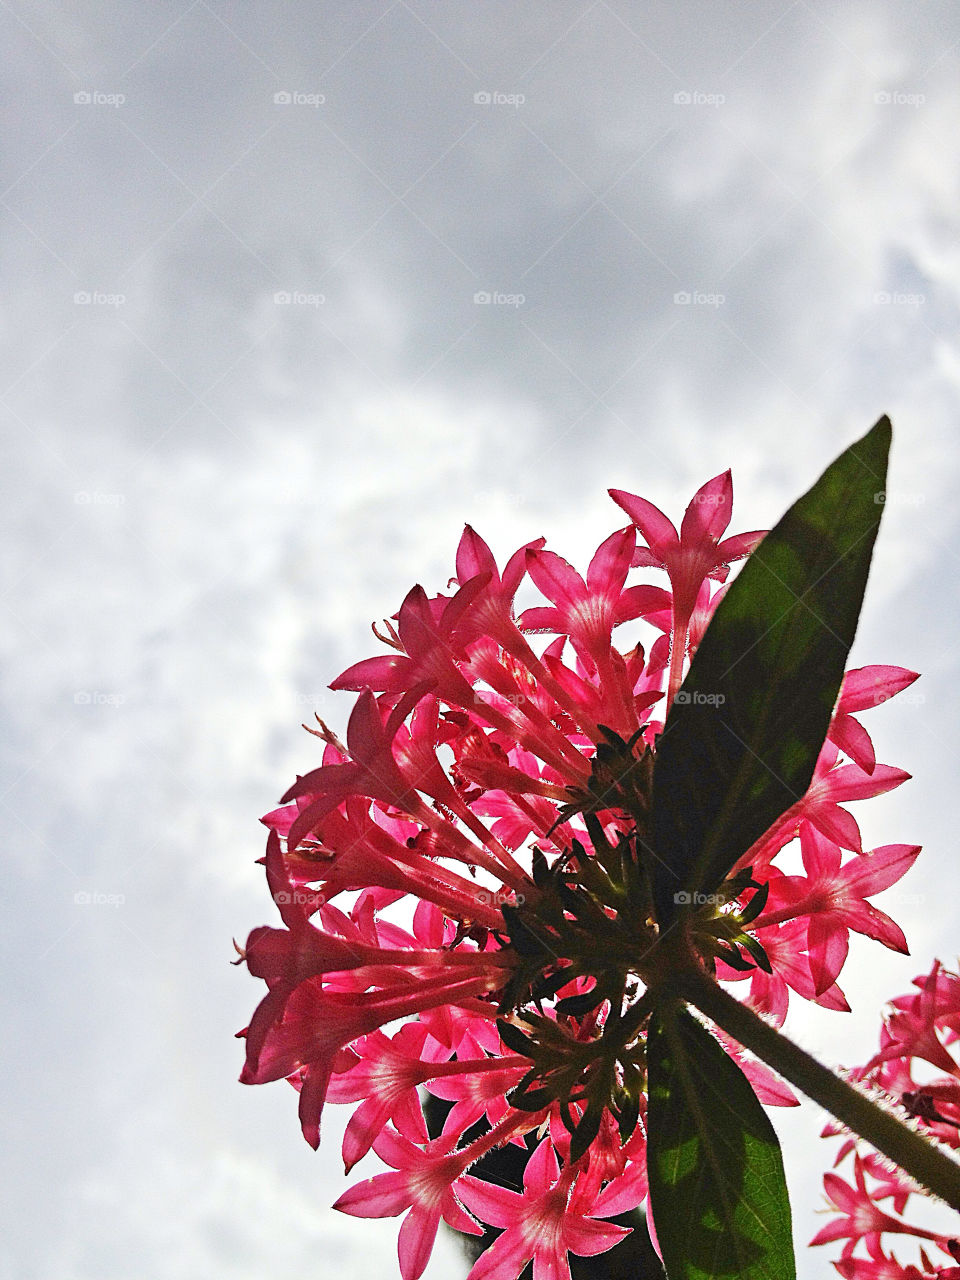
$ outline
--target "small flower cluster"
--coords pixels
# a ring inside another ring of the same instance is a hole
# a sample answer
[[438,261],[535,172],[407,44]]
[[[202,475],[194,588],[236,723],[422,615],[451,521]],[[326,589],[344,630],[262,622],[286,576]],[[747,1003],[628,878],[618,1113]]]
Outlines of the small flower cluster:
[[[887,1105],[901,1110],[926,1136],[955,1151],[960,1150],[960,1062],[956,1055],[960,1033],[960,975],[942,968],[937,960],[929,973],[913,979],[916,990],[893,1000],[887,1009],[878,1053],[853,1075],[877,1092]],[[818,1232],[811,1244],[845,1240],[841,1257],[834,1265],[844,1280],[960,1280],[960,1239],[913,1224],[904,1217],[910,1197],[923,1194],[911,1180],[871,1150],[861,1150],[857,1140],[846,1137],[834,1165],[854,1154],[854,1186],[832,1172],[823,1178],[831,1208],[841,1215]],[[906,1236],[921,1244],[917,1264],[903,1263],[883,1248],[883,1235]],[[834,1136],[842,1130],[829,1124],[823,1136]]]
[[[759,545],[761,532],[726,537],[733,491],[729,471],[705,484],[690,502],[679,530],[652,504],[629,493],[610,491],[632,522],[603,541],[583,577],[539,540],[520,548],[501,571],[486,543],[467,526],[448,593],[430,597],[417,585],[378,635],[389,651],[348,668],[331,687],[358,693],[343,743],[321,721],[322,762],[288,789],[281,808],[267,815],[266,876],[283,926],[254,928],[239,955],[268,989],[246,1030],[242,1082],[256,1084],[286,1078],[298,1090],[301,1130],[316,1148],[324,1101],[358,1104],[343,1136],[343,1160],[348,1171],[372,1149],[391,1169],[349,1189],[335,1207],[358,1216],[405,1215],[398,1250],[403,1280],[417,1280],[427,1263],[440,1221],[478,1235],[478,1220],[504,1230],[473,1268],[471,1279],[513,1280],[532,1258],[539,1273],[569,1277],[568,1252],[589,1256],[613,1247],[625,1230],[605,1221],[645,1200],[646,1025],[658,976],[659,938],[649,885],[649,805],[657,735],[719,600],[731,565]],[[916,675],[895,667],[868,667],[847,673],[812,785],[743,858],[718,892],[690,906],[689,935],[704,965],[779,1024],[786,1015],[789,991],[837,1010],[848,1008],[838,983],[851,929],[905,952],[903,933],[869,899],[905,874],[919,850],[903,844],[865,850],[848,802],[889,791],[909,775],[878,762],[857,714],[907,687]],[[491,1185],[469,1172],[482,1155],[508,1141],[531,1152],[522,1191]],[[770,1071],[725,1040],[764,1102],[791,1106],[794,1096]],[[453,1104],[440,1136],[429,1136],[421,1106],[421,1087]],[[615,629],[640,620],[654,629],[649,651],[615,645]],[[799,836],[804,874],[785,875],[774,859]],[[513,601],[527,578],[545,602],[517,613]],[[670,588],[628,580],[631,569],[666,571]],[[530,638],[545,632],[555,638],[535,650]]]

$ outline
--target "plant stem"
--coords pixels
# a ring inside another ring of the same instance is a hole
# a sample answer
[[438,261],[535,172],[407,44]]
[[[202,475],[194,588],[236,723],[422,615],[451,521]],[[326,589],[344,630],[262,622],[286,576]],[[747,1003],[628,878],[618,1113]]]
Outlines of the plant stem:
[[685,967],[677,974],[673,992],[708,1016],[717,1025],[846,1126],[894,1162],[920,1184],[960,1213],[960,1165],[941,1149],[838,1076],[724,990],[702,970]]

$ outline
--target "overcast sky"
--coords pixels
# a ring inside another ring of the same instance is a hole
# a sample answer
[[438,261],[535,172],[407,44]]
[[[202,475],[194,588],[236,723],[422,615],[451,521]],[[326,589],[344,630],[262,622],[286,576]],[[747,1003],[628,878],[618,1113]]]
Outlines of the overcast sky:
[[[733,467],[736,530],[766,526],[885,410],[896,425],[889,499],[852,665],[892,661],[924,672],[915,697],[869,713],[880,757],[915,774],[907,788],[858,808],[868,844],[923,841],[926,853],[881,903],[908,929],[911,959],[855,943],[842,981],[856,1013],[796,1016],[794,1033],[835,1060],[863,1061],[877,1037],[877,1009],[937,955],[956,957],[957,531],[960,256],[960,11],[954,3],[589,2],[82,3],[0,0],[3,73],[0,404],[4,433],[3,818],[10,890],[4,897],[3,1280],[193,1280],[316,1275],[334,1256],[344,1277],[395,1274],[396,1222],[361,1222],[329,1211],[343,1184],[334,1107],[319,1156],[299,1136],[292,1090],[237,1086],[242,1047],[235,1040],[261,987],[229,964],[231,938],[273,918],[260,867],[260,817],[317,754],[299,724],[315,710],[342,726],[352,699],[325,691],[337,672],[372,651],[368,623],[394,611],[411,583],[442,589],[466,519],[503,554],[537,535],[582,567],[598,540],[623,522],[607,486],[643,493],[675,517],[706,478]],[[778,1113],[801,1245],[811,1237],[830,1146],[811,1141],[819,1116]],[[441,1245],[427,1276],[457,1275],[455,1246]],[[826,1252],[801,1257],[801,1276],[823,1276]]]

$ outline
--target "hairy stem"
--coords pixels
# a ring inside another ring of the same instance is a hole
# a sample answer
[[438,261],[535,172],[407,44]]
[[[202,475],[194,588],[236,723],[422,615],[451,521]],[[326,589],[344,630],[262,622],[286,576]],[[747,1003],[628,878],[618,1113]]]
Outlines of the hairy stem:
[[944,1151],[846,1082],[728,993],[703,971],[686,967],[676,975],[673,992],[708,1016],[712,1021],[845,1125],[890,1159],[925,1188],[960,1212],[960,1165]]

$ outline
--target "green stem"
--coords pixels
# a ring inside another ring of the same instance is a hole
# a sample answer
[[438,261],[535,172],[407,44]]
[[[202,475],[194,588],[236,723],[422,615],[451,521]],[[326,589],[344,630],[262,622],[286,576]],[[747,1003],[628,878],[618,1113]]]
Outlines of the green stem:
[[704,971],[686,968],[676,974],[670,990],[695,1007],[847,1127],[891,1160],[924,1187],[960,1213],[960,1165],[938,1147],[846,1082],[720,987]]

